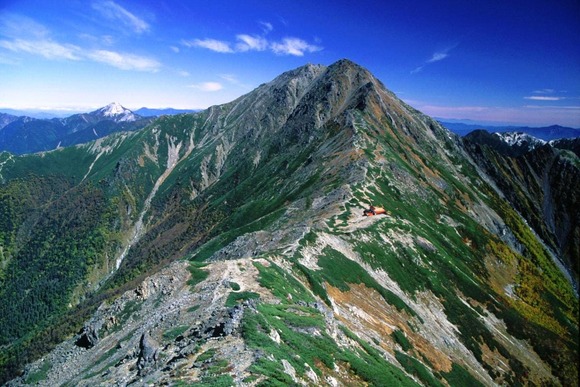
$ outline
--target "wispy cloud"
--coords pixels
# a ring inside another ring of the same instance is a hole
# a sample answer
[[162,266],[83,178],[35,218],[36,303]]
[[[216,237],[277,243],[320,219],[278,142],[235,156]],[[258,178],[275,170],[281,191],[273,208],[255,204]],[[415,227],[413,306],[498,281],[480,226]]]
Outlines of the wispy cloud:
[[558,101],[566,99],[565,97],[553,96],[538,95],[536,96],[526,96],[523,98],[529,100],[544,101]]
[[44,39],[49,36],[50,32],[46,27],[28,17],[17,14],[9,13],[0,13],[0,33],[6,37],[14,38],[39,39]]
[[429,64],[433,63],[438,62],[445,59],[449,56],[449,52],[457,46],[457,44],[454,45],[446,48],[444,50],[438,51],[432,54],[432,56],[421,65],[411,71],[411,74],[414,74],[420,72]]
[[235,84],[239,82],[236,76],[232,74],[220,74],[219,77],[231,83],[235,83]]
[[116,42],[117,40],[114,36],[110,35],[105,35],[97,36],[89,34],[83,33],[79,34],[79,38],[83,39],[83,40],[95,45],[113,46]]
[[322,50],[322,47],[316,45],[310,44],[303,40],[298,38],[285,38],[280,42],[275,42],[271,44],[271,48],[273,52],[279,55],[284,55],[303,56],[307,52],[311,53]]
[[546,88],[542,89],[538,89],[531,92],[535,95],[527,96],[522,97],[527,100],[542,101],[559,101],[569,99],[576,99],[571,97],[565,97],[557,94],[566,93],[566,91],[562,90],[558,90],[550,88]]
[[207,92],[213,92],[218,91],[223,89],[223,85],[217,82],[201,82],[203,83],[189,85],[189,87],[202,91]]
[[546,88],[544,89],[535,90],[531,93],[538,94],[551,94],[555,92],[555,89]]
[[187,47],[195,47],[208,49],[215,52],[222,53],[239,53],[251,51],[264,51],[268,50],[278,55],[285,55],[302,56],[306,53],[321,51],[324,47],[309,43],[299,38],[291,37],[284,38],[280,41],[270,41],[264,37],[256,35],[239,34],[235,36],[237,41],[235,44],[225,41],[207,38],[205,39],[183,40],[181,43]]
[[273,30],[273,25],[269,22],[260,21],[259,23],[262,27],[264,34],[267,34]]
[[221,53],[232,53],[235,51],[230,47],[230,43],[228,42],[208,38],[208,39],[183,40],[181,43],[187,47],[198,47]]
[[[52,39],[50,31],[42,25],[29,18],[16,15],[2,16],[0,18],[0,30],[8,39],[0,40],[0,47],[13,52],[40,56],[50,60],[66,60],[77,61],[88,60],[106,64],[120,69],[155,72],[161,68],[161,64],[155,59],[143,56],[107,50],[88,50],[73,44],[58,42]],[[105,45],[112,44],[113,38],[108,35],[98,38],[88,35],[81,35],[81,38],[100,42]],[[31,29],[23,29],[16,25],[18,21]],[[101,4],[112,3],[112,2],[101,3]]]
[[445,59],[448,55],[449,54],[445,51],[446,52],[437,52],[433,54],[431,58],[427,61],[427,63],[431,63],[439,61]]
[[105,50],[95,50],[88,53],[87,57],[95,61],[107,64],[123,70],[132,70],[154,72],[158,71],[162,65],[154,59],[136,55]]
[[258,36],[253,36],[244,34],[240,34],[236,36],[238,42],[236,45],[236,51],[240,52],[251,51],[265,51],[268,47],[268,42],[265,38]]
[[174,53],[178,53],[180,52],[180,48],[176,46],[170,46],[170,48]]
[[242,82],[233,74],[220,74],[219,77],[224,80],[233,85],[246,89],[252,89],[252,85],[249,85]]
[[81,59],[80,54],[80,48],[74,45],[57,43],[48,39],[42,40],[34,40],[15,39],[13,40],[0,40],[0,46],[14,52],[22,52],[42,56],[48,59],[56,59],[79,60]]
[[48,59],[56,59],[77,60],[81,59],[79,54],[80,48],[74,45],[61,43],[54,41],[50,36],[50,31],[46,27],[30,18],[25,16],[9,13],[2,13],[0,16],[0,34],[4,35],[5,39],[0,40],[0,47],[16,53],[25,53],[42,56]]
[[131,29],[136,33],[141,34],[151,29],[148,23],[127,10],[113,1],[101,1],[92,3],[92,8],[97,11],[106,18],[114,22],[120,22]]

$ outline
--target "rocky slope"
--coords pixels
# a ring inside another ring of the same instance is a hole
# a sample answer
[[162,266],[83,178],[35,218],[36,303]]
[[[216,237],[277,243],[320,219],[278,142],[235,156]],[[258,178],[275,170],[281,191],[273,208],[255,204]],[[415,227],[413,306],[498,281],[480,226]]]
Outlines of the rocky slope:
[[[577,380],[578,305],[573,290],[535,234],[468,154],[461,140],[428,117],[403,103],[364,68],[344,59],[328,67],[308,65],[286,73],[233,102],[193,114],[160,118],[141,131],[114,135],[89,144],[22,158],[0,153],[1,209],[9,221],[2,224],[2,282],[0,288],[0,344],[5,349],[0,361],[5,379],[25,368],[9,385],[37,382],[42,385],[178,384],[213,385],[415,385],[574,384]],[[372,204],[386,207],[387,215],[362,217],[362,210]],[[34,195],[42,187],[43,196]]]

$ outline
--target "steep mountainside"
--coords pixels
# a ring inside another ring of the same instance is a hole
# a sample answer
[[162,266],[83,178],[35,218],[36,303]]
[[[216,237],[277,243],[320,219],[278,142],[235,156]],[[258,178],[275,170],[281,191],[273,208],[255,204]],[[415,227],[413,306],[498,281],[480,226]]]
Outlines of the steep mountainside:
[[567,267],[574,279],[576,289],[578,287],[580,256],[580,211],[580,195],[576,187],[580,187],[580,171],[577,153],[573,153],[574,149],[578,150],[580,139],[555,141],[542,145],[538,142],[528,138],[523,142],[508,145],[493,134],[485,134],[482,137],[481,132],[474,132],[464,138],[468,150],[481,168],[500,190],[505,197],[524,218],[558,258]]
[[52,150],[58,147],[84,143],[116,132],[138,130],[151,122],[151,118],[143,118],[126,109],[117,103],[111,103],[105,107],[89,113],[76,114],[65,118],[39,119],[28,117],[17,117],[0,128],[0,151],[6,151],[16,154],[24,154]]
[[[460,139],[429,118],[400,101],[366,70],[345,59],[328,67],[308,65],[286,73],[237,100],[194,114],[161,117],[141,131],[115,134],[84,145],[19,157],[0,153],[0,279],[0,362],[4,381],[18,375],[9,385],[38,382],[44,385],[176,384],[215,385],[410,385],[577,384],[578,301],[571,286],[531,229],[472,164]],[[387,215],[361,217],[370,204],[385,207]]]

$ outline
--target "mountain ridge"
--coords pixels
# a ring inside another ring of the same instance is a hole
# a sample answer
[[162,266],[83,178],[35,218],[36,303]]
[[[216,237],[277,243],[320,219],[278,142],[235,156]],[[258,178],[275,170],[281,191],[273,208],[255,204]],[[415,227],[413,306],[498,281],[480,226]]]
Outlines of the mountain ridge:
[[[122,383],[329,384],[409,385],[551,383],[577,381],[573,360],[577,354],[577,298],[529,227],[502,196],[462,141],[435,121],[403,103],[367,70],[345,59],[330,66],[307,65],[285,73],[232,102],[192,114],[161,117],[140,131],[119,133],[85,144],[17,158],[0,153],[1,209],[10,222],[0,225],[5,280],[0,287],[1,343],[9,348],[0,360],[4,375],[11,375],[49,346],[38,338],[48,336],[57,349],[29,365],[11,386],[41,378],[47,384],[73,383],[79,385]],[[33,307],[46,313],[25,324],[9,320]],[[362,209],[381,204],[388,214],[362,218]],[[63,290],[55,294],[48,285],[61,270]],[[22,268],[46,267],[45,271],[28,278]],[[43,302],[45,294],[53,295],[53,305]],[[79,272],[68,272],[72,261]],[[32,195],[43,186],[43,196]]]

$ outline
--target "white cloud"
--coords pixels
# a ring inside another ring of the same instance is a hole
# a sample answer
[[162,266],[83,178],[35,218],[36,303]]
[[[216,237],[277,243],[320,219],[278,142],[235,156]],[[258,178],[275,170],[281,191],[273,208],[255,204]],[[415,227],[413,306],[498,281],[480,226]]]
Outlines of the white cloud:
[[177,53],[181,52],[180,51],[179,47],[175,46],[170,46],[170,48],[173,52]]
[[225,81],[231,84],[244,89],[250,90],[254,88],[256,86],[252,85],[249,85],[242,82],[233,74],[219,74],[218,76]]
[[105,35],[97,36],[89,34],[83,33],[82,33],[78,35],[78,37],[85,41],[86,41],[94,45],[98,45],[113,46],[116,42],[117,39],[114,36],[110,35]]
[[239,42],[236,45],[236,51],[240,52],[251,51],[265,51],[268,47],[268,42],[265,38],[258,36],[252,36],[244,34],[241,34],[236,36]]
[[[15,37],[10,40],[0,40],[0,47],[18,53],[25,53],[42,57],[52,60],[67,60],[78,61],[86,59],[107,64],[120,69],[127,70],[147,71],[156,72],[162,65],[154,59],[131,54],[105,50],[99,50],[85,51],[80,47],[75,45],[53,41],[48,36],[50,32],[34,21],[27,19],[23,19],[26,25],[33,26],[34,31],[32,35],[40,37],[35,39],[26,39]],[[99,40],[106,44],[113,42],[114,38],[109,35],[105,35],[99,38],[85,34],[81,38],[92,40]],[[2,19],[0,24],[6,21],[6,19]]]
[[35,55],[39,55],[49,59],[60,59],[77,60],[81,59],[78,54],[80,50],[77,46],[66,44],[62,44],[48,40],[40,40],[34,41],[19,39],[15,39],[10,41],[5,40],[0,41],[0,46],[14,52],[23,52]]
[[183,77],[189,77],[190,75],[190,73],[184,70],[180,70],[176,72],[179,73],[177,74]]
[[309,43],[299,38],[291,37],[284,38],[282,41],[271,41],[260,35],[236,34],[237,43],[233,44],[227,41],[218,40],[209,38],[204,39],[182,40],[182,44],[187,47],[194,47],[205,48],[215,52],[224,53],[237,53],[253,51],[270,51],[278,55],[283,55],[304,56],[305,53],[310,53],[319,51],[323,49],[321,46]]
[[551,94],[555,92],[555,89],[552,89],[547,88],[543,89],[535,90],[532,92],[535,94]]
[[264,34],[266,34],[272,31],[273,30],[273,26],[271,23],[267,22],[260,21],[259,23],[262,27]]
[[131,70],[155,72],[161,67],[160,63],[153,59],[136,55],[105,50],[95,50],[88,53],[87,57],[95,61],[107,64],[120,69],[127,70]]
[[524,99],[540,101],[557,101],[565,99],[565,97],[551,96],[525,96]]
[[237,83],[239,82],[236,76],[232,74],[220,74],[219,77],[229,82],[233,83]]
[[190,85],[191,88],[193,88],[206,92],[214,92],[223,89],[223,85],[217,82],[202,82],[202,83]]
[[414,74],[420,72],[424,69],[426,65],[446,59],[449,55],[449,52],[457,46],[457,44],[456,44],[439,51],[435,52],[432,56],[421,65],[417,67],[413,70],[412,69],[411,74]]
[[28,17],[10,13],[2,13],[0,16],[0,34],[13,38],[27,38],[32,40],[43,39],[47,38],[50,33],[48,29],[41,24]]
[[[18,53],[25,53],[43,57],[50,60],[69,60],[74,61],[89,60],[110,65],[119,69],[156,72],[162,65],[154,59],[137,55],[106,50],[88,50],[72,44],[57,42],[50,38],[51,31],[28,17],[8,14],[0,14],[0,33],[11,39],[0,40],[0,47]],[[131,22],[134,27],[142,31],[148,25],[111,1],[106,1],[93,4],[94,7],[100,7],[123,17]],[[95,44],[108,46],[114,44],[115,38],[110,35],[95,36],[88,34],[79,34],[80,38]]]
[[433,54],[433,55],[427,62],[427,63],[431,63],[439,61],[445,59],[448,55],[448,53],[446,52],[437,52]]
[[110,35],[105,35],[101,36],[101,41],[104,45],[111,46],[115,43],[116,40],[115,37],[114,37]]
[[154,72],[159,70],[161,64],[154,59],[136,55],[106,50],[96,50],[85,52],[79,47],[71,44],[64,44],[48,40],[43,40],[31,41],[20,39],[12,40],[0,40],[0,46],[14,52],[21,52],[41,56],[47,59],[54,60],[70,60],[77,61],[87,59],[107,64],[120,69],[127,70],[147,71]]
[[188,47],[197,47],[209,49],[209,50],[221,53],[232,53],[235,51],[230,47],[230,43],[214,39],[208,39],[195,39],[191,41],[182,41],[183,44]]
[[80,60],[79,54],[80,48],[74,45],[58,43],[50,38],[50,32],[46,27],[30,18],[16,14],[6,13],[0,14],[0,34],[7,38],[0,41],[0,46],[10,51],[43,56],[48,59],[57,59]]
[[280,55],[284,55],[303,56],[305,52],[314,52],[322,50],[322,47],[310,44],[303,40],[298,38],[285,38],[280,42],[273,42],[270,46],[273,52]]
[[92,3],[92,8],[99,12],[108,19],[114,21],[119,21],[137,33],[142,33],[148,31],[150,27],[148,23],[127,10],[113,1],[101,1]]

